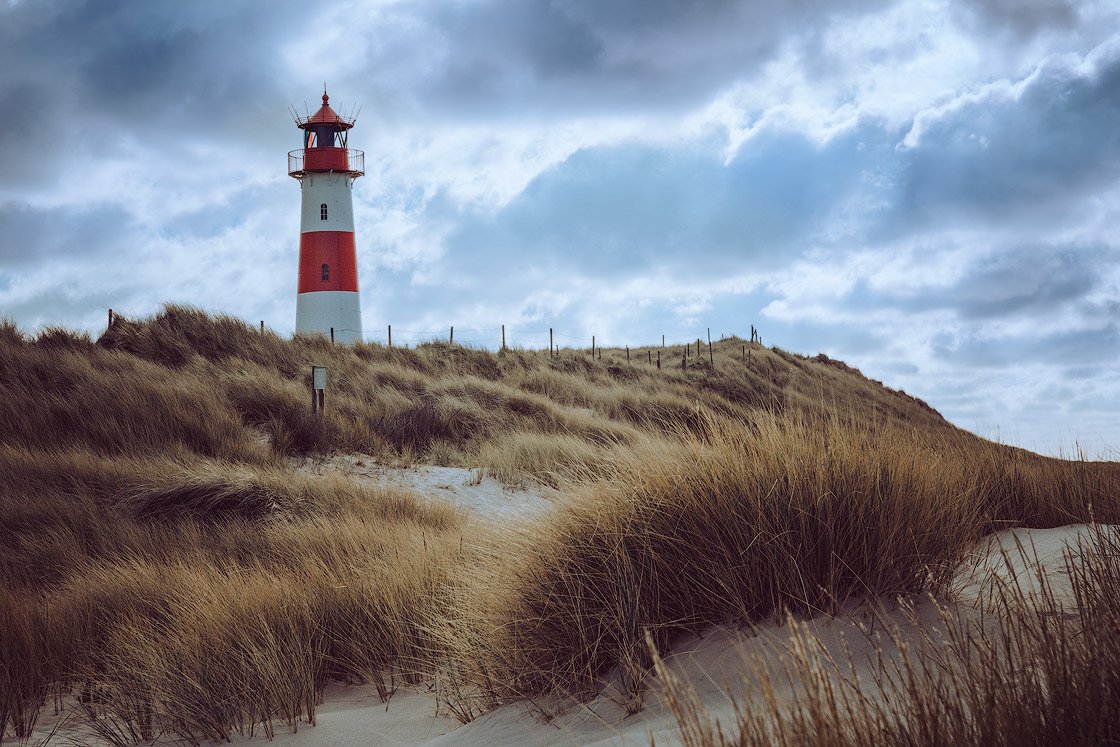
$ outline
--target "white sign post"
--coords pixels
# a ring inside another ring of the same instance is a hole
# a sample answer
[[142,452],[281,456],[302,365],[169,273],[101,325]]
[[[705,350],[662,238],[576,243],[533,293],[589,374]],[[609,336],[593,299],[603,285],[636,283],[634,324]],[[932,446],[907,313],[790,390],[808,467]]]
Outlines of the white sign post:
[[326,367],[312,366],[311,396],[312,402],[312,413],[320,414],[324,411],[325,403],[325,390],[327,386],[327,371]]

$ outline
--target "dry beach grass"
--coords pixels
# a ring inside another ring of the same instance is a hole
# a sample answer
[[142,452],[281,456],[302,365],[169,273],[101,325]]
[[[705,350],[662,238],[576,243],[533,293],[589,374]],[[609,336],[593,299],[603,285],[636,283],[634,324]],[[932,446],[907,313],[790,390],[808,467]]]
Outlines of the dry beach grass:
[[[369,681],[387,698],[401,680],[434,682],[445,706],[466,719],[502,701],[559,694],[582,698],[615,676],[637,709],[644,677],[677,635],[706,626],[833,611],[850,599],[940,592],[968,547],[993,530],[1016,525],[1044,527],[1091,520],[1120,524],[1120,470],[1113,464],[1049,459],[979,439],[954,428],[923,403],[825,357],[808,358],[736,340],[715,343],[714,363],[693,361],[686,371],[668,350],[661,370],[647,364],[645,349],[604,351],[600,361],[579,350],[488,352],[433,342],[410,350],[374,345],[335,348],[321,338],[288,340],[188,308],[170,306],[151,320],[118,320],[99,340],[53,328],[30,339],[9,324],[0,331],[0,648],[0,730],[26,735],[51,697],[77,697],[94,727],[109,741],[129,743],[168,733],[195,742],[312,720],[322,687],[333,679]],[[381,462],[478,466],[511,482],[530,479],[558,486],[567,498],[540,520],[495,524],[397,490],[364,488],[349,480],[297,474],[292,456],[353,452]],[[306,400],[310,363],[329,366],[331,381],[326,417],[312,417]]]
[[[1120,740],[1120,721],[1116,717],[1120,694],[1120,646],[1115,642],[1120,625],[1120,532],[1096,524],[1065,552],[1057,576],[1067,576],[1069,589],[1055,589],[1053,569],[1036,559],[1033,548],[1018,543],[1002,547],[1003,565],[1010,567],[1025,560],[1025,575],[997,577],[985,600],[986,615],[969,605],[943,605],[933,621],[907,624],[906,629],[884,625],[885,645],[879,645],[869,676],[861,677],[856,657],[829,649],[804,624],[789,620],[791,646],[781,666],[775,668],[757,656],[742,668],[755,676],[733,700],[733,718],[723,724],[700,702],[691,684],[673,675],[659,657],[655,665],[680,730],[683,747],[725,747],[819,745],[922,745],[1110,745]],[[784,703],[782,692],[793,692]]]

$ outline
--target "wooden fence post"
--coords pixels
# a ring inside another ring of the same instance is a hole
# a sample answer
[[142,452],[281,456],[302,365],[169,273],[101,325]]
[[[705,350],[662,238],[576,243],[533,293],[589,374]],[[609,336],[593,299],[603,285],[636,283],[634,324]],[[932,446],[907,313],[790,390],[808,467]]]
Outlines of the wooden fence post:
[[551,360],[554,356],[553,349],[554,351],[553,340],[553,328],[549,327],[549,336],[550,356]]
[[452,325],[450,327],[449,344],[453,346],[454,330],[454,326]]
[[661,352],[662,351],[658,350],[657,357],[657,361],[656,365],[659,370],[661,369]]
[[708,339],[708,343],[710,363],[714,369],[714,356],[713,349],[710,332],[710,327],[707,330]]
[[330,326],[330,340],[333,345],[335,341],[335,339],[334,328]]
[[263,335],[265,331],[265,327],[264,320],[260,320],[260,331],[262,335]]
[[388,345],[390,348],[393,346],[392,339],[392,331],[391,324],[388,324]]
[[630,361],[630,354],[628,346],[626,346],[626,354],[627,362],[629,365]]
[[596,349],[596,344],[595,337],[593,334],[592,340],[591,353],[593,360],[595,359]]
[[502,339],[502,348],[503,352],[506,348],[505,324],[504,324],[501,325]]
[[114,312],[110,307],[108,310],[108,323],[107,327],[110,328],[113,326],[114,318]]

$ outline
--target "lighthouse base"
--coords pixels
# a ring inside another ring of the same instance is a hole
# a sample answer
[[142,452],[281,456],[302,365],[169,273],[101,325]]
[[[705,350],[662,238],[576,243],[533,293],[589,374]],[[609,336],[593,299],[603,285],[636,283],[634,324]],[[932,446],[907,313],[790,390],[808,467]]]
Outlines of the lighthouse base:
[[318,291],[297,294],[297,307],[296,334],[321,334],[330,336],[332,328],[335,343],[350,344],[362,342],[362,332],[359,293],[350,291]]

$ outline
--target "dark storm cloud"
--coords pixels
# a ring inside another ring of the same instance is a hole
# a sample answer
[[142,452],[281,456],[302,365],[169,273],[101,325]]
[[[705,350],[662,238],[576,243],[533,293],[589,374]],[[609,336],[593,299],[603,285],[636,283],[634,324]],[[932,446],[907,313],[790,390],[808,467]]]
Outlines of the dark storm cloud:
[[[753,140],[733,161],[724,164],[714,143],[698,143],[676,148],[637,145],[611,146],[582,150],[541,174],[509,204],[496,213],[478,213],[462,217],[447,240],[448,253],[443,265],[449,276],[489,279],[495,270],[505,273],[527,260],[535,267],[616,278],[664,270],[676,278],[717,278],[727,272],[761,271],[790,263],[800,255],[812,235],[824,228],[833,209],[862,186],[862,175],[875,168],[878,157],[865,144],[876,132],[859,130],[819,146],[798,135],[768,134]],[[436,216],[452,208],[437,202],[432,208]],[[879,150],[890,152],[881,136]]]
[[[281,205],[295,202],[298,185],[291,180],[261,184],[249,184],[224,195],[220,201],[209,202],[198,207],[169,215],[160,223],[158,232],[161,236],[182,241],[213,238],[236,228],[254,217],[262,205]],[[293,232],[298,231],[298,215],[290,214],[290,227]]]
[[967,0],[961,4],[961,10],[971,16],[970,21],[981,32],[997,29],[1006,29],[1020,35],[1029,35],[1042,30],[1056,27],[1067,28],[1075,24],[1078,17],[1077,3],[1073,0]]
[[1102,287],[1101,267],[1115,263],[1120,253],[1103,247],[1025,245],[989,253],[966,267],[954,284],[925,286],[903,293],[889,289],[873,289],[865,282],[857,283],[846,297],[844,307],[854,311],[870,311],[889,308],[908,313],[951,310],[958,319],[970,322],[980,322],[1002,318],[1046,318],[1061,309],[1080,311],[1083,315],[1100,318],[1108,315],[1104,309],[1085,315],[1087,297]]
[[981,263],[947,298],[962,318],[979,319],[1047,314],[1082,298],[1097,288],[1100,280],[1099,268],[1107,253],[1098,249],[1045,247],[1014,250]]
[[1092,380],[1104,374],[1112,373],[1106,367],[1098,365],[1087,365],[1085,366],[1073,366],[1066,369],[1065,374],[1065,378],[1075,381],[1082,380]]
[[268,73],[276,65],[271,52],[279,39],[295,37],[299,27],[291,22],[298,17],[295,6],[261,1],[232,3],[156,3],[137,0],[118,2],[47,1],[20,4],[5,11],[1,35],[4,61],[36,59],[38,64],[18,68],[18,79],[47,87],[47,94],[71,95],[81,108],[115,115],[122,124],[142,125],[151,118],[172,117],[200,110],[220,119],[234,112],[229,100],[248,96],[264,87],[274,92],[276,83]]
[[36,209],[14,204],[0,204],[0,224],[3,228],[3,239],[0,243],[0,268],[11,271],[40,268],[45,264],[78,259],[92,259],[116,247],[122,235],[129,232],[131,220],[127,213],[116,206],[93,206],[79,209],[67,208]]
[[[269,144],[269,132],[284,127],[283,104],[293,92],[280,90],[276,72],[277,44],[298,32],[297,7],[267,2],[223,3],[95,2],[49,0],[17,4],[0,12],[0,86],[0,104],[6,119],[0,150],[9,177],[36,182],[54,179],[73,156],[126,157],[129,143],[178,145],[185,141],[218,141],[224,133],[233,135],[238,146],[247,149]],[[276,109],[276,116],[261,118],[261,112]],[[248,121],[265,123],[264,127],[245,127]]]
[[1087,74],[1058,61],[1044,65],[1017,98],[997,91],[969,102],[921,126],[919,143],[905,155],[905,180],[899,198],[898,230],[910,230],[915,219],[928,223],[1001,222],[1048,223],[1065,218],[1090,193],[1116,183],[1120,175],[1120,47],[1112,47]]
[[40,183],[51,179],[50,165],[57,156],[52,154],[52,149],[55,145],[51,120],[59,115],[50,98],[49,88],[40,87],[28,81],[4,81],[0,80],[0,109],[4,114],[4,126],[0,128],[0,157],[5,165],[5,182]]
[[556,0],[549,2],[508,0],[462,3],[431,0],[391,7],[382,12],[382,23],[393,31],[386,35],[379,29],[363,66],[373,72],[385,96],[413,100],[424,109],[490,117],[500,113],[527,116],[559,112],[565,115],[697,106],[734,81],[752,75],[792,36],[811,34],[838,16],[868,12],[890,4],[884,0],[803,0],[785,3],[739,2],[728,0]]
[[1080,329],[1036,335],[999,335],[985,336],[973,335],[957,341],[946,341],[935,345],[935,355],[949,362],[973,367],[1000,368],[1032,364],[1046,364],[1061,368],[1073,366],[1081,367],[1108,361],[1115,361],[1120,353],[1120,330],[1114,323],[1098,328]]

